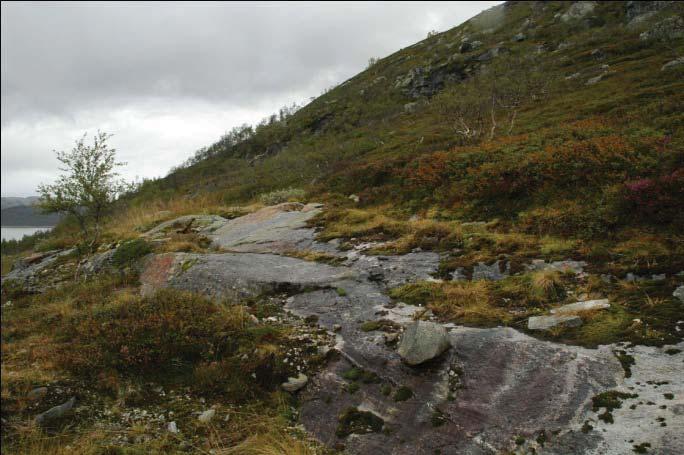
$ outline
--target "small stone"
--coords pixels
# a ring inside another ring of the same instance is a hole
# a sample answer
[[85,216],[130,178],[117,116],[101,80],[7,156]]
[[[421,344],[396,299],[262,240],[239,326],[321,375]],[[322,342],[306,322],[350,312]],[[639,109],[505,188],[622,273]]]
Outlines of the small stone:
[[199,421],[203,423],[208,423],[212,420],[216,413],[217,412],[213,409],[209,409],[201,413],[199,417],[198,418]]
[[308,382],[308,378],[305,374],[301,373],[296,377],[289,377],[287,382],[281,384],[281,386],[284,390],[288,392],[293,393],[299,390],[305,386]]
[[361,200],[360,199],[358,195],[353,194],[348,197],[348,198],[354,202],[357,203]]
[[167,431],[174,434],[178,433],[179,431],[177,427],[177,425],[175,421],[172,421],[168,423],[167,427]]

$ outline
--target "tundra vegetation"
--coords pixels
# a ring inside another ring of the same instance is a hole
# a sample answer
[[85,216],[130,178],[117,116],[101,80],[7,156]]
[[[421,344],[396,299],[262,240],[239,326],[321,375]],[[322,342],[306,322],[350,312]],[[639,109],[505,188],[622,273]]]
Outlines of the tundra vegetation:
[[[326,209],[311,222],[321,240],[338,240],[342,248],[369,242],[368,254],[396,255],[420,250],[440,253],[438,279],[395,287],[390,294],[395,300],[425,306],[443,321],[479,327],[506,325],[525,331],[527,318],[580,299],[609,298],[611,309],[583,314],[584,324],[532,335],[589,347],[620,341],[659,346],[682,340],[676,326],[684,313],[682,301],[672,296],[684,270],[684,65],[668,65],[684,52],[682,35],[650,34],[664,19],[682,13],[681,4],[671,2],[637,25],[629,25],[625,2],[598,2],[589,21],[562,21],[558,17],[569,8],[568,2],[515,2],[499,7],[503,14],[492,24],[489,12],[383,58],[372,58],[365,70],[304,106],[287,107],[255,126],[238,127],[160,179],[146,181],[127,193],[115,177],[116,163],[102,133],[90,147],[81,139],[72,153],[58,155],[69,171],[56,184],[41,187],[46,209],[71,213],[53,232],[2,244],[3,275],[17,262],[38,253],[78,246],[86,235],[88,247],[62,259],[70,278],[61,286],[35,295],[4,281],[2,293],[2,449],[8,453],[204,453],[305,454],[326,452],[297,427],[297,399],[276,387],[295,372],[285,360],[288,350],[299,343],[292,325],[264,320],[279,311],[269,298],[213,300],[175,290],[140,296],[137,265],[148,252],[210,252],[208,239],[194,232],[171,231],[165,244],[140,238],[142,233],[162,222],[184,214],[219,215],[230,219],[278,202],[323,202]],[[64,392],[45,399],[56,406],[70,393],[88,405],[75,419],[62,419],[45,429],[30,422],[36,409],[29,393],[44,383]],[[75,272],[77,263],[90,251],[102,251],[117,244],[116,272],[82,280]],[[134,413],[144,409],[172,411],[180,432],[169,431],[151,440]],[[352,407],[340,415],[339,435],[383,429],[376,415]],[[531,261],[585,261],[583,276],[558,270],[531,270]],[[84,156],[101,156],[93,185],[74,187]],[[471,280],[478,264],[507,266],[507,276],[497,281]],[[625,397],[616,392],[597,397],[592,404],[607,420]],[[356,368],[345,373],[350,394],[376,377]],[[292,251],[291,256],[332,265],[340,260],[325,253]],[[206,425],[196,417],[198,401],[219,414]],[[382,386],[396,401],[411,400],[412,390]],[[120,427],[114,436],[96,425],[104,419]],[[93,413],[102,402],[114,410],[109,416]],[[366,321],[364,331],[385,330],[377,321]],[[113,436],[126,441],[131,451],[110,444]],[[305,357],[314,365],[323,359],[311,351]],[[526,38],[512,41],[513,31],[523,30]],[[631,362],[618,356],[627,372]],[[435,413],[436,427],[445,421]]]

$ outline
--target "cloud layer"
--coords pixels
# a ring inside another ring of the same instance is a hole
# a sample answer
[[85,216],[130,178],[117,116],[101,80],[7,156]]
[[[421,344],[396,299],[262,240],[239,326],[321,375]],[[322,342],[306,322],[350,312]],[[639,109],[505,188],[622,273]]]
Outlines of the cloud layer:
[[69,149],[80,135],[100,129],[115,134],[112,142],[128,165],[126,178],[159,176],[237,124],[256,122],[283,105],[303,101],[361,71],[370,57],[382,57],[425,37],[428,31],[449,29],[498,2],[410,3],[192,3],[165,4],[151,3],[82,4],[7,3],[2,5],[2,195],[32,195],[37,183],[51,181],[57,171],[52,149]]

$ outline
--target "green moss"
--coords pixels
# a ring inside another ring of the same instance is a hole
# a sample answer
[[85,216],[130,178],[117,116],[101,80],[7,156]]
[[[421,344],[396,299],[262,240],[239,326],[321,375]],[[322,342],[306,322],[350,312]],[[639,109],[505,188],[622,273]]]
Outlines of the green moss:
[[631,377],[631,368],[635,363],[634,357],[626,353],[626,351],[621,350],[617,351],[614,351],[614,354],[617,358],[621,364],[625,373],[625,377],[627,378]]
[[135,239],[123,243],[116,249],[112,257],[112,264],[118,267],[123,267],[128,266],[152,251],[150,244],[145,239]]
[[396,391],[394,395],[394,401],[397,402],[405,401],[413,397],[413,391],[409,388],[405,386],[400,386]]
[[523,445],[526,441],[526,440],[523,436],[519,436],[519,435],[515,437],[514,441],[516,445]]
[[366,384],[374,383],[378,383],[380,380],[377,374],[356,367],[352,367],[344,372],[342,375],[343,378],[350,381],[360,381]]
[[360,330],[365,332],[374,331],[378,331],[392,332],[396,331],[401,327],[400,324],[390,320],[382,319],[383,320],[367,321],[360,326]]
[[380,417],[370,412],[358,410],[357,408],[351,407],[345,410],[338,418],[338,426],[336,432],[337,437],[343,438],[351,434],[358,434],[377,433],[383,430],[384,422]]
[[383,384],[381,388],[381,392],[384,396],[388,396],[391,394],[392,390],[392,389],[391,385],[387,384]]
[[607,391],[592,397],[592,407],[595,413],[602,408],[606,408],[603,413],[598,415],[598,418],[608,423],[613,423],[613,419],[612,412],[614,409],[621,408],[622,404],[622,400],[632,398],[638,397],[638,395],[616,391]]
[[360,385],[356,382],[353,381],[347,385],[347,392],[351,394],[353,394],[359,390],[360,389]]
[[440,410],[437,409],[432,413],[431,418],[431,425],[434,427],[438,427],[443,425],[449,421],[446,417]]
[[650,448],[652,444],[645,442],[647,443],[642,443],[633,445],[633,451],[636,453],[643,454],[648,453],[648,448]]
[[339,286],[336,290],[337,294],[342,297],[347,296],[347,293],[345,289],[340,287]]

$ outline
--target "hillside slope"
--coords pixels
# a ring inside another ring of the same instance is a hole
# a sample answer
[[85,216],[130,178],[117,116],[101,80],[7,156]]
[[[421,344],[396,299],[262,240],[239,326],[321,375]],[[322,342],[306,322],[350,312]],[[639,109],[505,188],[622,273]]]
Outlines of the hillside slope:
[[149,181],[119,201],[107,218],[96,252],[68,217],[49,233],[13,243],[10,258],[3,253],[2,306],[2,453],[137,453],[314,454],[515,453],[566,454],[683,453],[684,385],[680,372],[684,351],[684,59],[683,4],[665,2],[510,2],[384,58],[297,111],[285,111],[254,128],[237,128],[161,180]]
[[433,204],[477,220],[486,215],[512,217],[525,210],[540,206],[570,204],[577,199],[599,201],[620,189],[619,184],[644,178],[681,180],[683,116],[681,106],[684,101],[683,66],[678,58],[684,49],[682,5],[677,2],[510,2],[485,12],[455,28],[426,39],[385,58],[321,96],[285,120],[266,122],[252,130],[239,130],[198,153],[198,161],[142,188],[141,197],[211,194],[223,202],[244,201],[271,190],[297,186],[318,193],[358,194],[365,205],[389,201],[414,210]]

